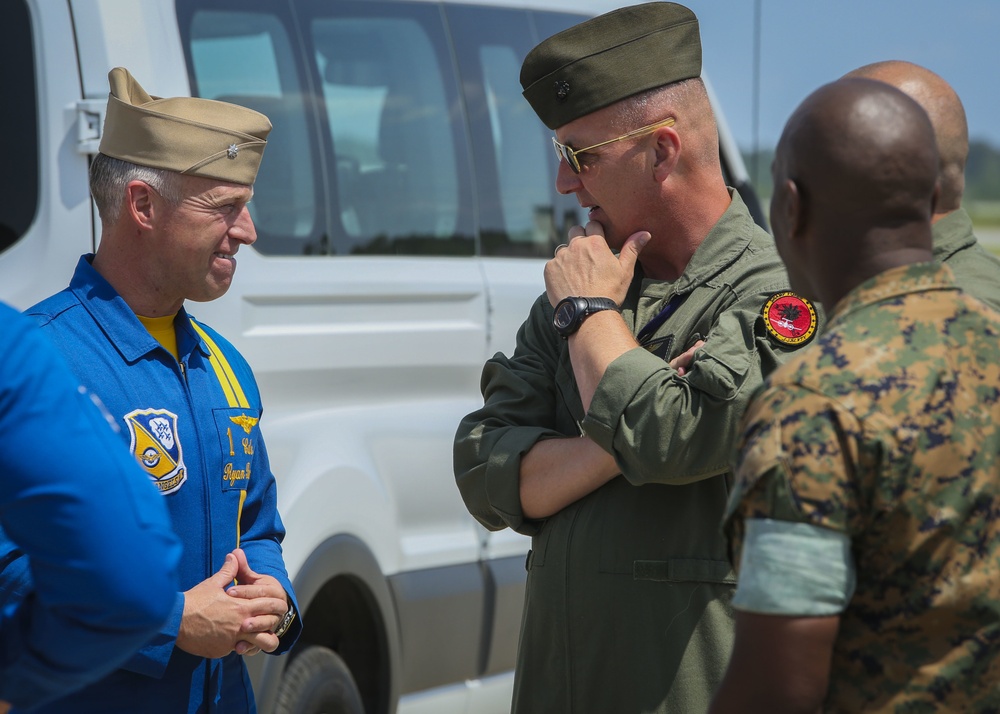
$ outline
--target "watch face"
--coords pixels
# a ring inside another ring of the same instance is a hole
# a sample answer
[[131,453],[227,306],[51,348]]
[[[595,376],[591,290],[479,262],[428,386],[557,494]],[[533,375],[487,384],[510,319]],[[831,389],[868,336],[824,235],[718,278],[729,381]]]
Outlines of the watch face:
[[553,318],[553,324],[557,330],[564,330],[571,326],[577,313],[577,307],[574,301],[569,299],[561,301],[557,306]]

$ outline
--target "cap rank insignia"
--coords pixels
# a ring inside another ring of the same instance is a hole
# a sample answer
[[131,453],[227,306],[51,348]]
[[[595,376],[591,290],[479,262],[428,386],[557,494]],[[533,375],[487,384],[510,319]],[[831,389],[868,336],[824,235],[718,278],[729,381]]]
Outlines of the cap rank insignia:
[[808,300],[790,291],[775,293],[764,305],[762,313],[768,334],[777,343],[788,346],[801,346],[807,343],[815,336],[817,325],[817,316],[813,304]]

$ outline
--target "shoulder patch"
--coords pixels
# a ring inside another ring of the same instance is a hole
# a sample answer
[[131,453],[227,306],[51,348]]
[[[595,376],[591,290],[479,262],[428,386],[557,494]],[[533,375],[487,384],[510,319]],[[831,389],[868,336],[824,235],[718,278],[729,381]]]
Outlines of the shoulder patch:
[[817,316],[813,303],[789,290],[772,295],[764,305],[762,313],[768,334],[776,342],[782,345],[799,347],[806,344],[815,336],[817,325]]

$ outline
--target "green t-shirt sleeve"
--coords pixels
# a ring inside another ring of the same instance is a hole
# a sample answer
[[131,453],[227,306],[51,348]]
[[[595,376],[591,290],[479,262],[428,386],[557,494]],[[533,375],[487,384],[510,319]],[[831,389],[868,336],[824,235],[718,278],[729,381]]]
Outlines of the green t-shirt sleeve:
[[736,610],[764,614],[809,617],[831,616],[841,613],[850,601],[856,585],[856,575],[850,540],[845,534],[805,523],[753,518],[745,521],[745,535],[739,566],[739,580],[732,604]]

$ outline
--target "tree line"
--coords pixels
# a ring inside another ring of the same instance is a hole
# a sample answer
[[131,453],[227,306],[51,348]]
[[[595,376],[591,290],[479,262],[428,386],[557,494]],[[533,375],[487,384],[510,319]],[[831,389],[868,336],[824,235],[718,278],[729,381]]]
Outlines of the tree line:
[[[966,171],[966,180],[965,201],[970,202],[1000,202],[1000,149],[983,140],[971,140],[969,155]],[[744,159],[752,181],[760,196],[766,200],[772,193],[772,185],[770,168],[774,155],[774,149],[765,149],[756,153],[744,151]]]

